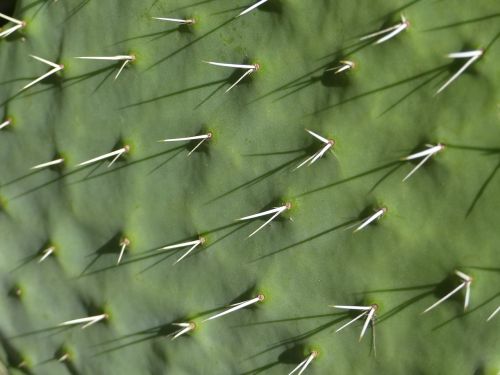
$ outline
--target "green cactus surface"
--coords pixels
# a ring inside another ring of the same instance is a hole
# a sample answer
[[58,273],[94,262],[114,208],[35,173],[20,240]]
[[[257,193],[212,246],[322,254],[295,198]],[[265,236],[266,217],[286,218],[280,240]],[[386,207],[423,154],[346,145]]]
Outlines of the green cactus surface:
[[[500,6],[494,0],[309,0],[269,0],[238,17],[258,0],[20,0],[0,2],[0,12],[14,20],[3,19],[1,32],[20,26],[0,40],[0,227],[0,374],[74,375],[115,374],[289,374],[327,374],[500,375],[500,314],[493,315],[500,304],[500,193],[500,69]],[[467,68],[437,95],[438,90],[466,64]],[[367,310],[351,311],[333,305],[367,306]],[[60,324],[89,316],[98,318],[78,324]],[[240,64],[247,68],[220,67],[209,62]],[[423,312],[454,290],[454,294],[428,312]],[[268,215],[246,220],[237,219],[268,211]],[[447,57],[447,53],[472,52],[464,57]],[[52,70],[51,74],[24,90],[25,86]],[[76,59],[96,56],[116,58],[112,60]],[[361,37],[383,30],[387,32],[360,41]],[[365,314],[339,332],[335,331],[361,314]],[[158,20],[153,17],[177,18],[186,22]],[[110,152],[104,159],[79,165]],[[197,136],[187,141],[160,141]],[[426,150],[421,158],[404,159]],[[389,40],[375,42],[392,32]]]

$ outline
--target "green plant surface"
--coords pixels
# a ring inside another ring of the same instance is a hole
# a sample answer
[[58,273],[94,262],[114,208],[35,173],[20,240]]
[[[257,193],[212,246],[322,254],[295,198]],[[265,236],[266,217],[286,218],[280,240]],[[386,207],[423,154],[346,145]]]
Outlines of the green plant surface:
[[[218,1],[158,0],[130,2],[84,0],[52,1],[18,0],[14,16],[27,22],[26,27],[0,42],[0,115],[12,118],[12,124],[0,131],[0,280],[5,301],[0,306],[0,359],[12,374],[287,374],[315,349],[319,353],[304,374],[499,374],[498,318],[485,322],[499,304],[498,211],[499,74],[498,9],[490,0],[438,1],[377,1],[363,2],[276,0],[239,18],[233,18],[253,1]],[[363,320],[335,333],[352,316],[328,305],[362,305],[378,303],[376,326],[359,341]],[[451,277],[457,268],[473,277],[470,308],[463,312],[463,291],[424,315],[423,311],[459,284]],[[453,62],[446,53],[484,48],[485,54],[438,96],[434,93],[465,61]],[[358,41],[359,37],[398,23],[401,13],[411,22],[410,28],[382,45]],[[417,165],[400,159],[439,141],[447,146],[405,182],[400,181]],[[291,202],[292,208],[248,239],[264,220],[245,222],[236,219]],[[305,132],[307,128],[335,141],[334,149],[312,165],[293,170],[323,145]],[[213,66],[203,61],[257,64],[261,67],[229,92],[223,93],[244,72]],[[63,64],[65,69],[24,92],[18,90],[49,69],[30,54]],[[266,300],[214,321],[202,321],[235,303],[253,298],[261,292]],[[106,312],[110,318],[85,329],[56,327],[61,322]],[[78,168],[79,163],[126,146],[131,151],[108,168],[105,162]],[[114,80],[121,62],[78,60],[76,56],[110,56],[134,54],[135,60]],[[186,250],[157,250],[165,246],[195,240],[202,235],[206,242],[178,264],[173,264]],[[210,131],[214,136],[188,158],[194,142],[165,143],[158,140],[204,134]],[[377,222],[354,234],[352,225],[384,206],[388,212]],[[195,331],[171,341],[172,323],[195,321]],[[357,63],[352,71],[337,75],[327,70],[346,58]],[[33,171],[30,167],[62,156],[65,160],[63,167]],[[196,24],[180,27],[151,17],[195,18]],[[130,240],[121,263],[116,265],[122,238]],[[38,264],[42,251],[53,244],[56,253]]]

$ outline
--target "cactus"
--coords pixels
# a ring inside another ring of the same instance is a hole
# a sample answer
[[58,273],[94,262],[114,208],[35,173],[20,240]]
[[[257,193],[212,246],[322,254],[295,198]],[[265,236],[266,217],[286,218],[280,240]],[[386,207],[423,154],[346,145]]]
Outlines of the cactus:
[[498,11],[490,0],[452,2],[249,0],[164,1],[22,0],[4,2],[1,34],[0,191],[0,273],[4,296],[0,311],[0,372],[15,374],[347,374],[499,374],[500,367],[498,323],[499,290],[497,182],[499,139],[498,74],[499,46]]

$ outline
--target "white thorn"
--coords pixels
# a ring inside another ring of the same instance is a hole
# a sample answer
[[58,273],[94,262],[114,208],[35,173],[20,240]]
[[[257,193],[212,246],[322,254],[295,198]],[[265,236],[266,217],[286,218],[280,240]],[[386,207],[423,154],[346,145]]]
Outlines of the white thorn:
[[7,120],[0,124],[0,130],[6,127],[11,124],[11,120],[9,119],[7,119]]
[[257,70],[254,68],[250,68],[234,83],[224,92],[227,93],[232,89],[240,82],[246,77],[255,71]]
[[255,298],[232,305],[233,307],[230,308],[222,312],[208,318],[203,321],[204,322],[218,318],[231,313],[239,310],[256,303],[264,300],[264,295],[261,294],[256,297]]
[[127,247],[128,246],[130,245],[130,241],[128,238],[124,238],[120,243],[121,247],[119,255],[117,262],[117,265],[119,265],[121,261],[125,251]]
[[162,21],[173,22],[184,24],[190,24],[194,23],[194,20],[192,19],[179,19],[173,18],[155,17],[151,17],[154,19]]
[[160,140],[159,142],[172,142],[183,141],[202,140],[188,153],[188,157],[189,156],[197,149],[201,146],[203,142],[204,142],[212,137],[212,133],[210,131],[209,133],[202,135],[195,136],[189,137],[176,138]]
[[353,310],[368,311],[373,308],[371,307],[373,306],[365,306],[347,305],[330,305],[330,307],[334,307],[335,308]]
[[283,212],[291,208],[291,207],[290,203],[288,203],[282,206],[273,208],[273,209],[252,215],[248,216],[238,219],[239,220],[246,220],[253,219],[258,217],[265,216],[270,214],[274,215],[247,237],[251,237],[272,221],[275,218]]
[[99,315],[88,317],[71,320],[60,323],[59,326],[75,325],[83,323],[88,323],[81,327],[84,329],[100,321],[108,318],[108,314],[102,314],[100,315]]
[[49,256],[55,251],[55,247],[53,246],[51,246],[46,249],[42,251],[43,256],[39,259],[38,263],[41,263]]
[[494,318],[497,313],[500,312],[500,306],[498,306],[494,312],[487,318],[487,321],[489,321]]
[[478,59],[481,57],[484,52],[483,50],[474,50],[476,51],[457,52],[448,54],[448,57],[455,58],[460,58],[471,57],[456,73],[437,90],[436,95],[443,91],[447,87],[455,80],[471,65]]
[[467,51],[450,53],[446,55],[447,57],[452,58],[465,58],[478,57],[482,55],[483,54],[483,50],[473,50],[471,51]]
[[468,284],[466,283],[468,282],[463,282],[457,287],[449,293],[432,305],[425,310],[424,309],[423,313],[428,313],[426,312],[430,311],[440,304],[445,301],[453,295],[455,294],[461,289]]
[[206,63],[217,66],[233,68],[239,69],[243,69],[250,70],[250,69],[254,70],[258,70],[259,66],[258,64],[253,65],[243,64],[224,63],[208,61],[203,61]]
[[181,257],[174,262],[174,265],[178,263],[191,253],[194,249],[205,242],[205,238],[201,236],[198,240],[181,243],[167,246],[160,248],[160,250],[166,250],[184,247],[191,246]]
[[360,40],[364,40],[381,35],[386,34],[386,35],[376,41],[375,44],[380,44],[392,38],[403,31],[409,27],[409,23],[403,15],[401,15],[401,22],[391,27],[370,34],[362,37],[361,36]]
[[345,60],[340,60],[340,65],[337,66],[326,70],[327,71],[334,71],[334,74],[338,74],[345,71],[356,68],[355,67],[355,63],[353,61]]
[[312,361],[318,354],[317,352],[313,351],[310,355],[292,370],[288,375],[292,375],[299,370],[300,370],[297,374],[297,375],[301,375],[306,369],[310,364]]
[[464,281],[466,282],[470,282],[474,279],[472,277],[458,270],[455,270],[454,273],[460,278]]
[[59,159],[36,165],[30,168],[31,170],[40,169],[51,166],[63,163],[64,161],[64,159],[63,158],[59,158]]
[[130,55],[119,55],[115,56],[84,56],[74,57],[78,59],[97,60],[106,60],[111,61],[134,60],[135,58],[134,56]]
[[418,159],[416,158],[424,157],[420,163],[415,167],[410,172],[403,180],[403,182],[407,180],[410,177],[431,157],[439,152],[445,148],[445,146],[441,144],[437,144],[436,146],[428,145],[428,149],[408,156],[402,159],[403,160],[409,160]]
[[340,327],[334,332],[338,332],[342,330],[358,320],[367,314],[368,314],[368,311],[364,311],[353,319],[348,322]]
[[322,142],[326,144],[332,143],[332,141],[327,139],[316,133],[310,130],[306,129],[305,129],[308,133]]
[[121,73],[128,63],[130,63],[131,60],[125,60],[123,64],[121,66],[119,70],[115,76],[114,79],[115,80],[119,77]]
[[251,6],[247,8],[235,17],[239,17],[248,13],[255,9],[261,5],[267,2],[269,0],[261,0]]
[[160,140],[158,141],[161,142],[167,142],[186,141],[197,140],[202,139],[206,139],[211,137],[210,133],[208,134],[202,135],[189,137],[175,138]]
[[21,91],[25,90],[34,85],[53,74],[63,69],[64,67],[55,63],[49,61],[33,55],[29,55],[32,57],[48,65],[53,67],[53,69],[48,72],[25,86],[19,91]]
[[9,16],[2,13],[0,13],[0,18],[3,18],[9,21],[18,25],[24,25],[24,22],[20,20],[18,20],[14,18]]
[[115,157],[109,165],[108,167],[110,167],[119,157],[128,152],[130,148],[129,147],[128,145],[125,146],[119,149],[86,161],[82,162],[76,166],[83,166],[88,165],[92,163],[106,159],[110,157],[115,156]]
[[195,323],[191,322],[187,323],[173,323],[172,325],[176,326],[181,327],[181,329],[173,333],[173,336],[171,340],[174,340],[179,337],[189,332],[194,330],[196,327]]
[[369,224],[378,219],[382,216],[387,212],[387,209],[385,207],[378,210],[372,215],[366,219],[364,219],[362,223],[353,231],[356,232],[357,232],[363,229],[369,225]]
[[375,304],[370,310],[367,317],[359,338],[360,342],[363,337],[370,322],[374,322],[373,321],[377,307]]
[[0,38],[5,38],[13,33],[19,29],[21,29],[23,26],[23,24],[18,24],[14,26],[11,26],[13,27],[7,29],[0,33]]

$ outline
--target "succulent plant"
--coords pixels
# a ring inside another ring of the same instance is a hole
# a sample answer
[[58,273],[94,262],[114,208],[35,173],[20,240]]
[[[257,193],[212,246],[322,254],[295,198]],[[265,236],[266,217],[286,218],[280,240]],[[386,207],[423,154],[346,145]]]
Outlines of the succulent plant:
[[130,1],[106,0],[11,0],[2,2],[0,121],[0,272],[4,298],[0,312],[0,373],[31,374],[449,374],[496,375],[500,374],[498,223],[500,219],[498,184],[500,127],[498,9],[491,0],[433,1],[172,0]]

